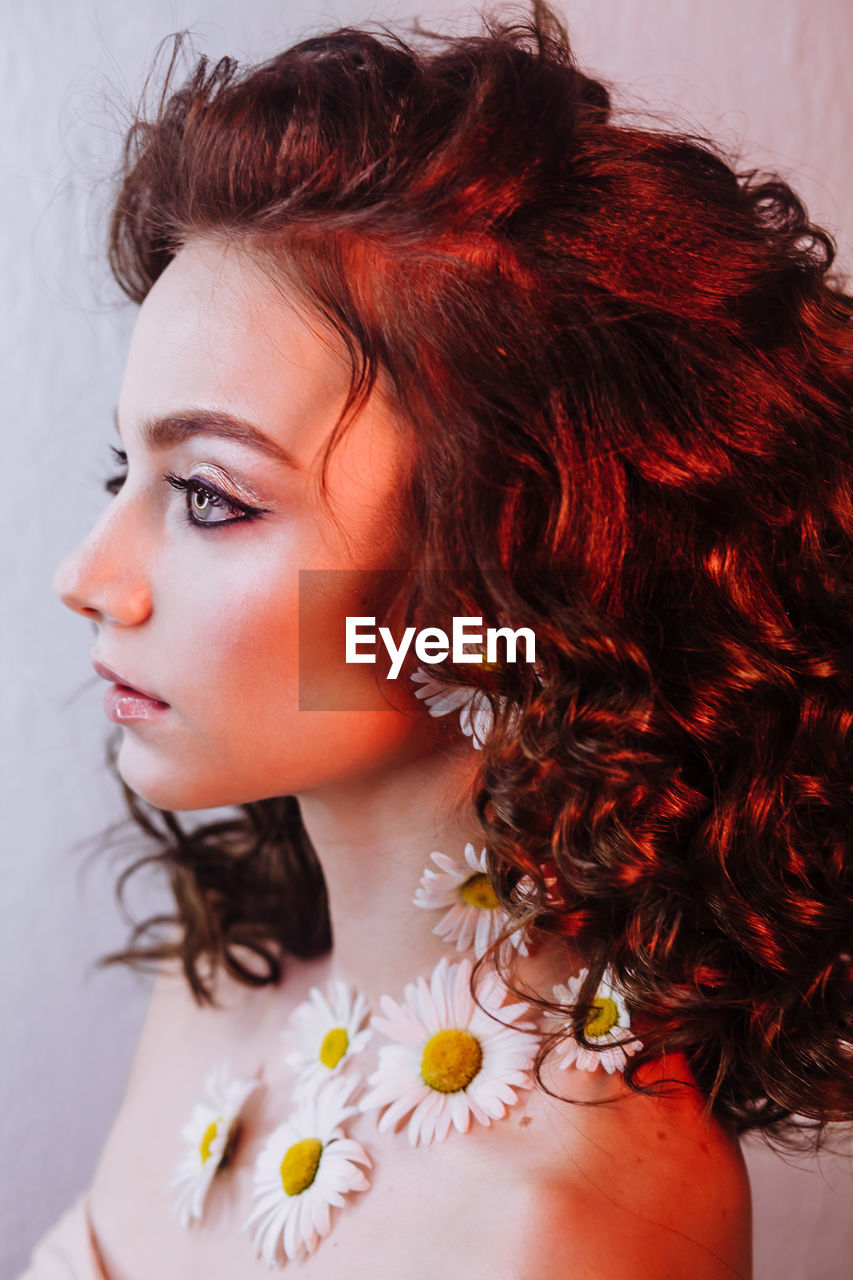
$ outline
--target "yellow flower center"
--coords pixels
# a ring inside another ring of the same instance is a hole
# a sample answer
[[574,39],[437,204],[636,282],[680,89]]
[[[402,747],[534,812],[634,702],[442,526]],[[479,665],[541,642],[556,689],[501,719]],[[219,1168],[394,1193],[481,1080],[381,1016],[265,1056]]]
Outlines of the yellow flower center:
[[291,1146],[286,1152],[280,1165],[280,1175],[284,1192],[291,1197],[303,1193],[315,1180],[323,1149],[322,1143],[315,1138],[305,1138]]
[[340,1062],[347,1052],[349,1045],[348,1033],[344,1027],[334,1027],[326,1034],[322,1042],[319,1052],[319,1057],[322,1064],[332,1071]]
[[218,1118],[208,1125],[202,1137],[199,1147],[199,1151],[202,1163],[205,1164],[211,1155],[211,1147],[213,1142],[217,1135],[220,1118]]
[[588,1039],[603,1037],[614,1026],[618,1024],[619,1014],[616,1003],[610,997],[595,997],[586,1021],[584,1031]]
[[436,1033],[426,1042],[421,1061],[421,1074],[424,1081],[430,1088],[442,1093],[453,1093],[466,1088],[480,1071],[482,1064],[482,1048],[477,1038],[467,1030],[447,1029]]
[[467,905],[484,910],[496,910],[500,904],[487,876],[483,873],[475,873],[459,886],[459,896]]

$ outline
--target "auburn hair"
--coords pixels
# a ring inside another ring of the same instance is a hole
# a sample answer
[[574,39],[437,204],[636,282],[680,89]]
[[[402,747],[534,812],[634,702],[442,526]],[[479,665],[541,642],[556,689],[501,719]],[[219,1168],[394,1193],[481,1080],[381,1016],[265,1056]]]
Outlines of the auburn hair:
[[[131,125],[110,226],[110,266],[127,295],[138,304],[188,239],[226,237],[292,285],[347,344],[353,373],[341,431],[381,377],[414,436],[407,528],[414,571],[401,589],[408,619],[467,614],[536,631],[537,673],[520,663],[477,677],[494,708],[494,728],[480,755],[472,798],[483,827],[492,884],[513,919],[579,946],[590,968],[576,1004],[564,1011],[579,1039],[607,965],[621,986],[644,1043],[624,1072],[630,1088],[641,1065],[668,1052],[684,1052],[710,1109],[740,1132],[753,1128],[786,1145],[853,1116],[853,508],[851,299],[831,271],[835,245],[779,177],[737,169],[709,139],[619,120],[604,85],[578,69],[562,22],[538,0],[527,15],[485,14],[479,35],[346,27],[304,40],[255,68],[202,58],[176,88],[179,41],[156,112]],[[196,999],[211,999],[210,964],[248,983],[279,982],[287,954],[316,955],[331,946],[324,882],[294,797],[273,797],[191,831],[126,791],[133,814],[157,845],[134,864],[162,863],[174,888],[178,929],[166,938],[144,920],[118,959],[139,964],[179,956]]]

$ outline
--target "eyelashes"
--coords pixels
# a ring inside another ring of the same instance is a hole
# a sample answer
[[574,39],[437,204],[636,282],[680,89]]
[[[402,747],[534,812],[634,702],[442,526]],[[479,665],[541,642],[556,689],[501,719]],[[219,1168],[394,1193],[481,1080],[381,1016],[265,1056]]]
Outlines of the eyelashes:
[[[236,502],[207,483],[193,477],[184,478],[170,472],[163,477],[172,487],[184,492],[186,497],[185,513],[187,521],[191,526],[208,528],[214,526],[230,525],[252,519],[263,513],[263,509]],[[204,519],[207,514],[223,510],[237,511],[237,516],[227,519]]]
[[[187,523],[193,528],[209,528],[245,522],[266,513],[265,509],[240,502],[217,489],[209,483],[196,477],[185,478],[170,472],[163,475],[163,479],[177,490],[184,492],[186,501],[184,515]],[[104,485],[106,492],[114,496],[120,491],[127,477],[127,456],[125,451],[110,444],[111,455],[116,464],[122,468],[121,472],[108,478]],[[230,511],[237,514],[227,519],[206,518],[223,511]]]
[[109,477],[104,483],[105,491],[114,497],[120,490],[124,483],[127,473],[127,456],[125,451],[115,446],[111,445],[109,447],[114,463],[118,466],[122,468],[122,472]]

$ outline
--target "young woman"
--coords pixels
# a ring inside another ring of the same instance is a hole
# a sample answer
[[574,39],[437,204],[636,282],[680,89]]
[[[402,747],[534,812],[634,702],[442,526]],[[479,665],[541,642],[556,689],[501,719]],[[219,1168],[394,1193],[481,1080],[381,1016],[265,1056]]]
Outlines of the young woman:
[[[716,1278],[751,1276],[749,1191],[737,1135],[754,1129],[781,1143],[853,1116],[851,697],[851,306],[829,274],[834,249],[784,183],[737,175],[707,142],[619,124],[603,87],[576,69],[560,22],[538,2],[529,22],[488,21],[480,37],[406,39],[349,28],[311,38],[252,70],[204,63],[130,134],[111,230],[111,266],[139,311],[117,413],[122,471],[102,519],[56,575],[62,601],[95,624],[94,667],[110,684],[104,706],[122,734],[116,762],[129,799],[175,889],[175,919],[140,929],[123,958],[160,970],[126,1095],[89,1192],[37,1249],[29,1277],[244,1277],[278,1266],[307,1277]],[[188,829],[172,813],[236,805],[236,815]],[[458,650],[441,644],[457,619],[474,640]],[[517,632],[517,647],[487,644],[488,628]],[[346,661],[348,627],[363,659]]]

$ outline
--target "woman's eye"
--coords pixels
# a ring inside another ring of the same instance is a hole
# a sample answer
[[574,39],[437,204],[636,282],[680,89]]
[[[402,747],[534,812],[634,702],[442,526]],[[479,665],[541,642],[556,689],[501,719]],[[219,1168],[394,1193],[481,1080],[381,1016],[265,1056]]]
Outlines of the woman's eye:
[[239,519],[243,516],[242,509],[233,506],[222,497],[199,482],[190,480],[187,489],[187,508],[193,519],[200,523],[221,523],[220,513],[232,511]]
[[226,525],[244,521],[262,513],[260,508],[251,507],[237,503],[196,478],[185,478],[169,473],[163,477],[175,488],[184,491],[186,499],[186,518],[191,525],[198,526]]
[[[265,509],[241,503],[220,492],[207,483],[196,477],[185,478],[172,473],[162,476],[172,487],[185,493],[185,514],[187,522],[194,527],[220,526],[245,521],[266,513]],[[128,461],[126,452],[114,446],[110,446],[114,462],[122,469],[104,482],[105,491],[113,496],[119,493],[127,479],[128,471]]]

